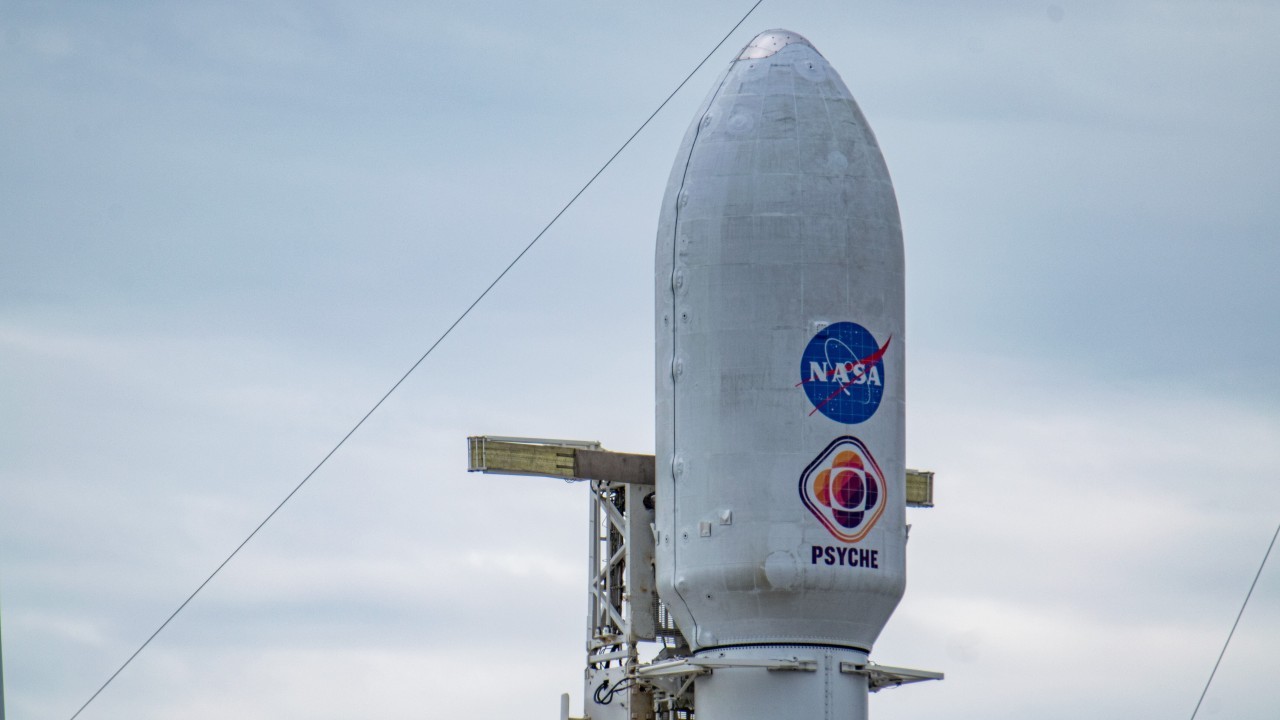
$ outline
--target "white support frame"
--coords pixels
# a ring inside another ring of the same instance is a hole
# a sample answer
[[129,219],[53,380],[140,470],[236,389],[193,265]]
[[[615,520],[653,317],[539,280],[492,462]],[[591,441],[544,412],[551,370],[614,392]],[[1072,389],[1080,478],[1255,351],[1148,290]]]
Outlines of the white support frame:
[[591,481],[591,500],[589,512],[587,667],[605,668],[613,664],[624,665],[633,664],[638,656],[635,636],[632,630],[624,583],[628,550],[626,542],[628,519],[625,514],[626,487],[603,481]]
[[654,688],[637,677],[636,671],[640,666],[638,642],[654,639],[654,587],[652,561],[651,503],[646,507],[645,497],[652,493],[652,486],[597,480],[590,480],[591,494],[589,509],[588,600],[584,708],[590,720],[654,720]]

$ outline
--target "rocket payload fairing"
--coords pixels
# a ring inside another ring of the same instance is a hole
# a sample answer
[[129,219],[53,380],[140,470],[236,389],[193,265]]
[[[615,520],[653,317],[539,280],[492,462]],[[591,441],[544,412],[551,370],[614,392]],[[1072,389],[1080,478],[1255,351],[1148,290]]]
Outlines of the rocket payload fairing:
[[[867,679],[847,669],[867,664],[867,656],[905,589],[904,384],[904,269],[900,220],[890,177],[875,137],[842,79],[805,38],[777,29],[758,35],[725,72],[697,113],[677,154],[663,202],[656,249],[657,469],[656,563],[658,591],[696,656],[724,667],[696,681],[698,720],[753,717],[866,717]],[[751,664],[781,654],[812,665],[818,672],[776,673]]]
[[[805,38],[783,29],[757,35],[717,81],[684,137],[669,178],[658,229],[655,270],[656,456],[606,452],[597,443],[475,436],[468,439],[469,470],[591,479],[585,720],[739,720],[817,717],[866,720],[869,690],[943,678],[942,673],[871,664],[868,654],[904,593],[907,489],[904,446],[904,279],[901,223],[889,174],[875,137],[841,78]],[[916,473],[913,505],[932,506],[932,473]],[[650,661],[641,661],[638,643],[661,640],[662,648]],[[569,695],[563,695],[560,718],[569,719]]]

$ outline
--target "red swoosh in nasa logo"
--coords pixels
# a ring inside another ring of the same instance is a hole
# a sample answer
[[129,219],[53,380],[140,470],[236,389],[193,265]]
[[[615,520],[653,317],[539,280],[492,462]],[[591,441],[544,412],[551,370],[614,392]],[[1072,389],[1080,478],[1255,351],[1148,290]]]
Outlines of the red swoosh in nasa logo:
[[[892,334],[881,347],[874,353],[858,361],[856,365],[868,366],[880,361],[886,352],[892,340]],[[811,416],[848,387],[855,383],[855,379],[844,383],[828,396],[821,403],[817,404],[809,414]],[[811,380],[803,380],[795,386],[798,387],[803,385]],[[828,376],[836,374],[834,368],[826,373]],[[850,364],[846,364],[846,369],[851,370]]]

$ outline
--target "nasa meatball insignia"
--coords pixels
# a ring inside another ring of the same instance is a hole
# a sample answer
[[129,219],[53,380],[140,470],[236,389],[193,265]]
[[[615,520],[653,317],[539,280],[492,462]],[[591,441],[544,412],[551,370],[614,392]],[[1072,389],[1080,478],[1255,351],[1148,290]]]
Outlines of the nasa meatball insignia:
[[838,322],[824,328],[812,337],[802,354],[798,387],[803,387],[813,407],[809,415],[819,412],[830,419],[846,424],[857,424],[869,419],[878,409],[884,392],[885,382],[884,356],[892,340],[892,336],[881,346],[866,328],[854,322]]

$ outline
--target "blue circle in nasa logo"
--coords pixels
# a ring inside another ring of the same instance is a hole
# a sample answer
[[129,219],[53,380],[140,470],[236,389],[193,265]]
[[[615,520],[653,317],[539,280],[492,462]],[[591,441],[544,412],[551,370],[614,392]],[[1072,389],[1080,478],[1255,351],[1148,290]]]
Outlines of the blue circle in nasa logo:
[[853,322],[839,322],[831,324],[814,335],[804,350],[800,364],[801,382],[797,384],[803,387],[813,407],[809,415],[819,412],[831,419],[846,424],[861,423],[874,415],[882,399],[885,381],[884,357],[892,337],[881,346],[867,329]]

